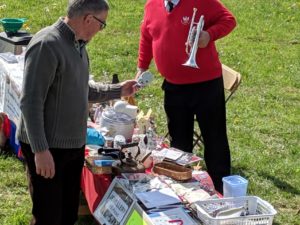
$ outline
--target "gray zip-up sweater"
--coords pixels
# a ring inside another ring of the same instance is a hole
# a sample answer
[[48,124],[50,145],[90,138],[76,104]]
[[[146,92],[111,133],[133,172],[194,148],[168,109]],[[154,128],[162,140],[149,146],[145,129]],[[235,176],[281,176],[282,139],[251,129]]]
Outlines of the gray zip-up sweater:
[[43,151],[50,148],[80,148],[85,144],[88,112],[88,99],[91,101],[104,101],[120,97],[121,89],[120,85],[109,85],[89,84],[89,68],[88,55],[84,46],[80,51],[76,46],[75,35],[68,25],[60,18],[56,23],[38,32],[32,39],[27,49],[25,57],[24,80],[20,106],[22,115],[18,130],[18,139],[25,143],[30,144],[33,152]]

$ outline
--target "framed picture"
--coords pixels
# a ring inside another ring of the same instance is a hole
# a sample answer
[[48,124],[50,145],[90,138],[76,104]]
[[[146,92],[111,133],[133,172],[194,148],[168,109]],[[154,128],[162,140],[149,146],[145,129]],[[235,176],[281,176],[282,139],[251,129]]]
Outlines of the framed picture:
[[115,178],[109,187],[108,191],[106,193],[100,203],[95,210],[93,214],[96,219],[103,225],[120,225],[124,223],[128,216],[132,208],[136,201],[134,196],[120,183],[118,178]]

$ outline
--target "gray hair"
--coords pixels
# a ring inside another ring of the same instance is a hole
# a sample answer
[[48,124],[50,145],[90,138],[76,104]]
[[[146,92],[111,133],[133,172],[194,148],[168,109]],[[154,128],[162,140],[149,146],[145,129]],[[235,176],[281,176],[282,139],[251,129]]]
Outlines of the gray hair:
[[67,16],[70,18],[72,18],[80,16],[84,16],[85,14],[92,13],[98,13],[102,11],[107,11],[109,10],[109,6],[107,1],[105,0],[69,0],[69,2],[67,12]]

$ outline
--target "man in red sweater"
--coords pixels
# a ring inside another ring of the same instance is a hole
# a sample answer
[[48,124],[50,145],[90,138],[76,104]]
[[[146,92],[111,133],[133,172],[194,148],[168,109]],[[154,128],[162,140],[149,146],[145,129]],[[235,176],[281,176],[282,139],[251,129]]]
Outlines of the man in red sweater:
[[[147,69],[153,57],[157,68],[157,69],[164,78],[162,88],[165,92],[164,99],[164,106],[168,121],[168,127],[171,140],[171,146],[192,153],[193,143],[194,116],[196,116],[203,138],[205,147],[204,156],[208,172],[213,180],[216,190],[222,193],[222,177],[230,175],[230,153],[226,130],[226,115],[222,74],[222,68],[215,45],[215,41],[225,36],[231,32],[236,25],[235,19],[231,12],[218,0],[148,0],[145,7],[144,19],[141,25],[141,34],[139,46],[138,69],[137,76]],[[201,15],[204,15],[204,27],[200,34],[196,59],[199,68],[193,68],[181,65],[187,61],[188,57],[185,51],[185,45],[187,38],[193,13],[193,8],[197,8],[197,11],[194,22],[198,22]]]

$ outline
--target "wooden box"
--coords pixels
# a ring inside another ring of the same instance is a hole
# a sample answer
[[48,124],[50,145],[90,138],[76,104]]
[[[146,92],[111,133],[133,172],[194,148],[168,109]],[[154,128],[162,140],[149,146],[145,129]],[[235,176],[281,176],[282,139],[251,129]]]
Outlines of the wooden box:
[[86,165],[89,170],[94,174],[111,174],[112,172],[112,167],[110,166],[99,166],[95,165],[94,160],[100,159],[99,157],[95,156],[89,156],[85,158]]

